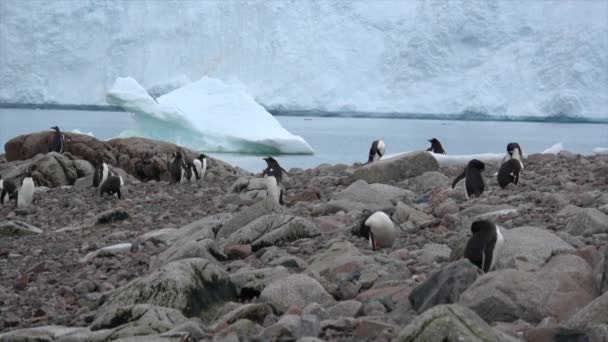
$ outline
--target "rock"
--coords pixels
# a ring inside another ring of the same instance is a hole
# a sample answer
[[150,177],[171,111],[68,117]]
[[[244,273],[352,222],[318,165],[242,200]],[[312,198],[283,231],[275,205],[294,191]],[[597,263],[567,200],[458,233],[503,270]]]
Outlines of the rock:
[[54,325],[49,326],[45,326],[16,330],[0,334],[0,341],[14,342],[19,341],[51,341],[60,340],[60,339],[69,341],[71,336],[77,336],[83,334],[87,335],[92,332],[87,328],[77,327],[69,327]]
[[354,300],[348,300],[344,301],[340,301],[335,305],[327,309],[326,317],[336,318],[341,317],[356,317],[362,310],[363,305],[361,302]]
[[301,321],[300,316],[291,314],[286,314],[279,319],[279,321],[264,329],[260,334],[261,338],[264,340],[271,340],[275,341],[284,340],[296,340],[297,332],[300,328]]
[[353,337],[358,340],[380,340],[384,334],[390,336],[394,335],[394,331],[396,330],[396,326],[380,321],[376,320],[364,319],[360,319],[353,333]]
[[237,298],[236,291],[228,275],[223,269],[204,259],[193,258],[171,262],[157,271],[136,279],[112,294],[99,310],[101,314],[106,311],[133,304],[149,304],[173,308],[180,311],[185,315],[190,316],[199,315],[228,300],[233,300]]
[[584,211],[584,209],[580,207],[574,205],[568,204],[560,210],[557,214],[558,217],[570,217],[575,215],[583,211]]
[[510,340],[491,327],[472,311],[458,304],[436,306],[426,311],[421,315],[414,319],[410,324],[400,331],[395,341],[443,341],[494,342],[506,342]]
[[421,211],[415,209],[401,202],[398,202],[395,208],[395,212],[393,215],[393,219],[400,223],[411,222],[415,227],[422,228],[428,226],[438,220],[429,215]]
[[296,331],[296,337],[315,337],[319,336],[320,332],[320,323],[319,318],[313,315],[307,314],[303,314],[300,318],[300,323],[299,327]]
[[192,338],[196,341],[201,341],[209,337],[202,328],[202,324],[193,319],[177,325],[173,328],[168,331],[162,335],[171,335],[179,333],[186,333]]
[[315,272],[330,279],[339,279],[343,276],[347,276],[354,272],[363,270],[368,265],[374,262],[372,257],[362,255],[359,249],[349,242],[336,240],[331,240],[322,252],[312,255],[308,261],[309,265],[306,272]]
[[216,326],[219,326],[223,324],[232,324],[241,319],[247,319],[251,321],[255,322],[259,324],[263,324],[265,318],[269,315],[274,314],[278,314],[277,310],[269,303],[254,303],[242,305],[227,313],[220,318],[216,322]]
[[386,183],[390,181],[398,181],[410,178],[415,177],[429,171],[436,171],[439,167],[437,160],[433,157],[431,153],[423,151],[419,151],[404,154],[391,158],[377,161],[360,167],[356,169],[353,175],[353,179],[361,179],[371,183]]
[[270,199],[267,199],[246,208],[236,214],[222,226],[217,233],[217,238],[220,239],[226,238],[241,228],[253,221],[267,214],[280,214],[284,212],[283,208],[274,201]]
[[236,245],[227,246],[225,247],[224,252],[228,258],[232,260],[237,259],[243,259],[251,255],[252,251],[251,245],[247,244],[234,244]]
[[497,269],[514,268],[525,270],[539,269],[553,255],[563,251],[574,251],[574,248],[551,232],[541,228],[525,226],[506,230],[501,230],[504,240],[502,251],[497,261]]
[[117,207],[119,208],[114,208],[103,212],[95,216],[92,221],[94,225],[100,225],[109,224],[122,221],[127,219],[130,217],[128,212],[123,208]]
[[363,180],[358,180],[341,191],[334,193],[328,205],[339,209],[333,211],[344,210],[359,210],[368,209],[373,211],[387,209],[393,207],[393,200],[409,197],[409,191],[387,185],[381,184],[369,184]]
[[506,214],[512,212],[517,209],[508,204],[500,205],[477,204],[470,207],[461,211],[457,216],[464,217],[468,217],[476,219],[487,218],[492,216],[496,216],[502,214]]
[[131,243],[122,243],[120,244],[112,245],[101,248],[89,253],[79,260],[79,262],[84,263],[89,262],[95,258],[98,257],[114,256],[123,253],[130,252],[132,245]]
[[499,321],[510,322],[520,318],[531,323],[539,322],[544,318],[549,316],[554,317],[559,321],[567,319],[579,309],[588,304],[597,294],[591,269],[585,260],[577,256],[569,254],[555,256],[537,272],[529,272],[509,269],[491,272],[480,277],[460,296],[460,302],[478,313],[481,317],[490,322]]
[[241,228],[229,236],[224,242],[224,246],[236,244],[251,244],[252,250],[256,251],[264,247],[269,246],[276,245],[283,242],[291,242],[302,238],[313,237],[320,235],[320,231],[317,226],[307,219],[290,215],[276,214],[272,214],[263,216]]
[[588,331],[591,327],[593,325],[601,324],[608,325],[608,292],[593,300],[587,305],[578,311],[564,323],[565,326],[572,329],[583,331]]
[[448,199],[442,203],[438,206],[434,208],[433,213],[436,217],[442,218],[446,215],[451,214],[455,214],[459,212],[460,208],[456,202],[452,199]]
[[574,235],[589,235],[599,233],[608,233],[608,216],[595,208],[585,208],[573,217],[569,219],[567,224],[564,230],[568,233]]
[[420,284],[412,290],[408,298],[414,308],[419,314],[436,305],[457,303],[462,293],[481,275],[481,271],[467,259],[461,259],[461,260],[448,264],[432,274]]
[[6,221],[0,222],[0,236],[20,236],[38,234],[43,233],[42,229],[36,227],[29,224],[25,222],[14,220],[8,220]]
[[206,238],[202,240],[189,239],[174,244],[157,256],[152,258],[150,264],[150,270],[155,270],[171,262],[183,259],[192,258],[202,258],[214,262],[227,260],[227,258],[218,248],[214,240]]
[[286,268],[282,266],[271,268],[266,268],[250,270],[240,270],[237,272],[230,275],[231,281],[235,286],[239,297],[245,299],[257,298],[264,289],[264,288],[278,279],[283,278],[289,275],[289,273]]
[[167,245],[172,245],[180,241],[212,239],[215,239],[215,232],[221,229],[225,223],[232,218],[232,214],[222,213],[211,215],[183,226],[174,231],[161,236],[158,236],[154,239],[160,241]]
[[316,280],[303,274],[296,274],[279,279],[267,286],[260,295],[260,300],[272,302],[277,305],[282,312],[293,305],[304,307],[307,303],[316,302],[322,305],[326,305],[334,303],[334,299],[327,292]]
[[424,245],[421,253],[418,257],[419,262],[425,265],[431,265],[435,262],[444,261],[448,260],[452,251],[448,246],[441,244],[430,243]]
[[416,193],[424,193],[439,187],[448,187],[451,183],[450,179],[443,174],[439,172],[435,171],[429,171],[431,172],[426,172],[421,175],[414,178],[410,181],[410,183]]

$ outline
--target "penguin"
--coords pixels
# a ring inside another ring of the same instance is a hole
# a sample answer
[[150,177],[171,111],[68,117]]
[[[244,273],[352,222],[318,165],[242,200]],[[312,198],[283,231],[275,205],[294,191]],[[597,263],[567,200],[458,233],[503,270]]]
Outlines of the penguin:
[[392,220],[385,212],[377,211],[370,215],[371,211],[367,210],[364,210],[363,217],[360,227],[353,232],[355,235],[363,237],[369,240],[370,247],[374,250],[378,248],[388,248],[392,247],[397,237],[397,232]]
[[479,160],[473,158],[468,164],[464,171],[453,181],[452,186],[452,190],[460,180],[464,178],[464,187],[467,200],[471,196],[479,197],[483,192],[485,188],[485,183],[483,177],[482,172],[485,168],[485,164]]
[[181,151],[177,151],[173,153],[173,160],[171,164],[171,176],[173,183],[182,183],[190,179],[189,175],[191,172],[189,168],[187,167],[185,162]]
[[487,220],[480,220],[472,223],[471,228],[472,236],[467,243],[464,253],[464,257],[470,260],[475,265],[486,273],[494,268],[500,255],[504,243],[504,239],[500,231],[500,228],[493,223]]
[[508,143],[506,148],[507,152],[504,157],[502,161],[504,164],[507,160],[514,159],[518,160],[521,166],[521,168],[522,172],[524,168],[523,161],[523,153],[521,148],[519,144],[517,143]]
[[522,165],[520,161],[516,159],[510,159],[502,164],[498,172],[497,178],[499,186],[503,189],[510,183],[517,185],[518,183],[520,174],[522,170]]
[[1,174],[0,177],[0,188],[1,192],[0,197],[0,204],[4,204],[5,199],[6,197],[7,201],[14,200],[16,206],[17,202],[17,198],[18,190],[16,184],[12,181],[3,179]]
[[273,176],[276,178],[278,185],[282,184],[282,179],[283,173],[289,175],[287,171],[280,166],[277,160],[276,160],[272,157],[267,157],[262,159],[267,163],[267,168],[263,170],[262,174],[264,175],[262,176]]
[[427,140],[431,143],[431,147],[426,150],[426,151],[430,151],[437,154],[446,154],[446,153],[441,144],[439,140],[435,138],[431,138],[433,139]]
[[28,207],[32,203],[33,199],[34,190],[35,186],[31,174],[31,170],[27,169],[24,177],[21,182],[21,186],[18,191],[17,198],[17,207],[22,208]]
[[366,164],[368,164],[381,159],[381,158],[384,154],[385,150],[385,143],[381,140],[375,140],[374,142],[373,140],[369,153],[368,160]]
[[283,191],[280,185],[274,176],[269,176],[264,178],[267,191],[269,197],[273,199],[278,204],[282,205],[284,204],[283,199]]
[[111,176],[115,174],[111,171],[111,170],[108,164],[102,161],[99,165],[99,169],[97,171],[99,180],[98,185],[103,183]]
[[191,172],[190,181],[197,181],[203,178],[207,168],[207,156],[204,154],[200,154],[198,157],[188,163],[188,167],[190,168]]
[[119,199],[123,198],[121,194],[121,189],[124,185],[123,178],[119,175],[111,175],[104,181],[106,182],[101,183],[100,190],[100,197],[107,193],[112,196],[112,195],[116,194]]
[[64,152],[65,138],[65,137],[61,132],[57,125],[50,128],[55,131],[52,137],[51,141],[49,145],[48,152],[56,152],[60,153],[60,154]]

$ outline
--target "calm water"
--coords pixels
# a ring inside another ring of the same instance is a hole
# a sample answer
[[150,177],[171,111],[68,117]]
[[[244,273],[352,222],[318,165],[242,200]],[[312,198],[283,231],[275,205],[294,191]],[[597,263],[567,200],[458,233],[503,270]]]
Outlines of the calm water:
[[[278,158],[282,165],[287,169],[294,167],[307,168],[316,166],[323,163],[349,163],[366,161],[371,141],[380,138],[386,142],[386,154],[427,148],[430,144],[426,141],[435,136],[440,140],[448,154],[503,153],[507,142],[516,141],[521,144],[526,154],[540,152],[560,141],[567,150],[583,154],[591,154],[594,147],[608,147],[608,124],[577,124],[514,122],[492,122],[359,118],[284,117],[276,117],[286,129],[305,138],[315,150],[315,154],[303,156],[283,155]],[[124,130],[132,127],[134,122],[129,113],[61,110],[5,109],[0,109],[0,142],[3,146],[6,141],[17,135],[47,129],[51,126],[58,125],[65,131],[77,129],[82,132],[92,132],[97,138],[108,139],[116,137]],[[212,156],[251,171],[260,171],[266,166],[260,155],[252,155],[217,153],[208,153]]]

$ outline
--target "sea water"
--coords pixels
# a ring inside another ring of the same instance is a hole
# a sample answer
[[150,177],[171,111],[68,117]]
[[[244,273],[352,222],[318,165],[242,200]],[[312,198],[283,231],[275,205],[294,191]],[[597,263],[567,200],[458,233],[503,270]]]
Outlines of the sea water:
[[[310,168],[325,163],[331,164],[365,162],[373,139],[383,139],[386,145],[386,154],[425,149],[431,146],[427,139],[438,138],[449,156],[484,153],[503,153],[508,142],[519,142],[525,154],[542,152],[557,143],[561,143],[567,151],[589,155],[596,147],[608,147],[608,124],[489,121],[424,120],[414,119],[277,116],[281,124],[292,133],[302,136],[315,150],[314,155],[281,155],[276,157],[284,168]],[[120,133],[133,127],[135,123],[130,113],[105,111],[15,109],[0,109],[0,142],[3,147],[5,142],[18,135],[47,129],[57,124],[63,131],[89,133],[102,140],[118,137]],[[261,155],[208,152],[210,156],[257,173],[266,167]]]

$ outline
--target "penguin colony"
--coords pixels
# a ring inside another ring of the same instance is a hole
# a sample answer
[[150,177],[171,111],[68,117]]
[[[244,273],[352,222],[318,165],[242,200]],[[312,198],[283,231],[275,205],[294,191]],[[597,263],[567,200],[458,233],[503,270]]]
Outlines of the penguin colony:
[[[495,266],[504,242],[500,229],[492,221],[480,220],[472,223],[471,228],[472,235],[465,248],[464,257],[485,272],[491,271]],[[353,230],[353,234],[367,239],[372,250],[392,247],[398,235],[393,219],[383,211],[372,212],[365,210],[359,226]],[[172,183],[196,182],[204,178],[207,168],[207,156],[203,154],[189,160],[183,150],[179,149],[172,154],[169,170]],[[31,170],[27,169],[20,182],[4,179],[0,176],[0,204],[13,200],[19,208],[31,206],[35,186],[31,174]],[[497,176],[499,186],[504,189],[510,183],[517,185],[523,168],[523,154],[519,143],[509,143]],[[93,187],[98,187],[101,198],[106,194],[122,198],[121,190],[124,185],[124,179],[102,159],[98,157],[93,176]],[[452,189],[462,178],[466,197],[478,197],[484,192],[486,185],[482,175],[486,165],[481,161],[473,158],[467,165],[463,172],[453,180]],[[283,175],[289,173],[271,156],[263,158],[267,166],[262,172],[265,181],[268,197],[280,205],[284,204],[283,197],[284,191],[282,183]],[[54,126],[48,148],[49,152],[63,153],[65,149],[65,138],[58,126]],[[366,164],[380,160],[385,155],[385,144],[383,140],[374,140],[371,146]],[[438,154],[447,154],[438,138],[427,140],[432,144],[426,151]]]

